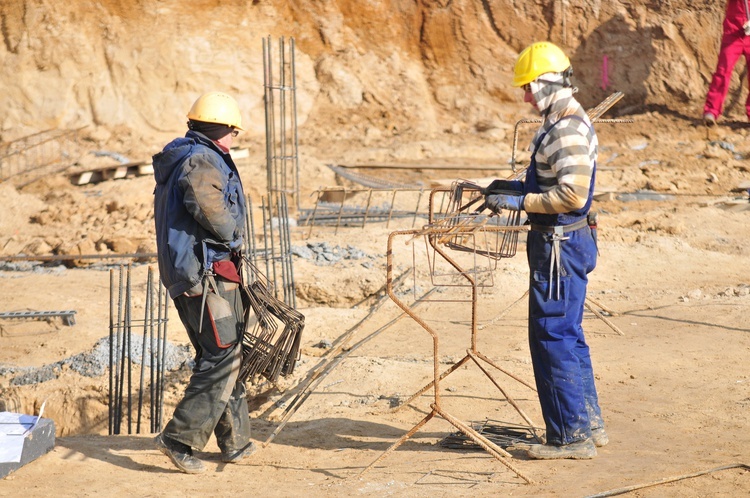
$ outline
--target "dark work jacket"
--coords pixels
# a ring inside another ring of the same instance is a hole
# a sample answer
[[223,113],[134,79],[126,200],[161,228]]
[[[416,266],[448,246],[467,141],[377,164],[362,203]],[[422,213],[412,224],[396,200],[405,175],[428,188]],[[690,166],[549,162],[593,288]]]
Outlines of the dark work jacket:
[[230,247],[238,250],[243,240],[246,208],[243,190],[237,169],[230,155],[223,153],[215,143],[200,133],[189,130],[185,137],[175,139],[166,146],[163,151],[153,156],[154,175],[156,182],[154,208],[159,271],[163,283],[173,299],[201,282],[204,267],[209,266],[214,261],[229,253]]

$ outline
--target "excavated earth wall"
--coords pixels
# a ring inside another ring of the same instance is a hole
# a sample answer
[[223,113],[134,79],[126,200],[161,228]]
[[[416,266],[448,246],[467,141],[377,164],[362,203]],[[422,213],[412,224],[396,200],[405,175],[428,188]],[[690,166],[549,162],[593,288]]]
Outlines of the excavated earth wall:
[[[328,135],[333,128],[344,138],[362,136],[368,127],[390,132],[429,134],[451,128],[454,132],[480,130],[508,120],[503,107],[520,99],[509,85],[515,56],[528,43],[547,38],[563,46],[571,55],[582,102],[591,107],[616,89],[627,93],[618,110],[621,114],[652,108],[698,117],[720,42],[723,2],[696,0],[679,2],[574,0],[559,1],[479,0],[387,0],[376,2],[347,0],[307,1],[255,0],[251,2],[124,0],[58,2],[54,0],[10,0],[0,3],[0,61],[5,69],[0,76],[0,143],[46,129],[87,127],[88,138],[97,143],[118,144],[126,151],[184,129],[184,110],[205,89],[220,89],[236,95],[252,132],[259,135],[264,133],[262,39],[284,37],[295,39],[299,125]],[[728,113],[742,113],[742,87],[736,74],[728,104]]]

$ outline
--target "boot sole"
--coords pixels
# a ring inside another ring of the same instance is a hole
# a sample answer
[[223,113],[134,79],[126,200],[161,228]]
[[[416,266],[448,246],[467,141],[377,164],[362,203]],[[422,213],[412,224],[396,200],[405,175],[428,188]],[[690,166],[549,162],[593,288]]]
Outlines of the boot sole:
[[170,460],[178,469],[184,473],[191,474],[196,474],[203,473],[206,469],[202,464],[200,468],[190,468],[186,467],[183,463],[176,459],[173,453],[165,444],[162,439],[161,435],[158,435],[155,441],[157,447],[163,454],[167,456]]

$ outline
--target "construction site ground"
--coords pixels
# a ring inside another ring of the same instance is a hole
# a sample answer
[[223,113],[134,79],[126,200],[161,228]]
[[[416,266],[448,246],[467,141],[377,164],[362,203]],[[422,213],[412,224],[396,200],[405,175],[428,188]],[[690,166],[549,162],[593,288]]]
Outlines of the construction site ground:
[[[426,332],[410,317],[403,318],[354,350],[329,373],[272,443],[262,448],[300,385],[326,356],[325,348],[367,316],[386,280],[387,234],[413,225],[403,220],[357,228],[292,228],[292,245],[321,242],[362,250],[366,259],[343,259],[328,267],[294,256],[299,305],[306,318],[301,358],[294,375],[275,387],[261,383],[250,385],[253,438],[262,449],[239,465],[221,464],[214,441],[196,454],[207,463],[205,475],[183,475],[152,445],[152,434],[107,436],[108,375],[92,378],[64,369],[54,379],[17,387],[10,382],[17,373],[0,377],[0,396],[8,409],[33,414],[45,403],[45,414],[57,424],[56,446],[50,453],[12,473],[0,483],[0,496],[173,496],[179,494],[238,496],[587,496],[624,487],[654,484],[631,493],[640,497],[744,496],[750,491],[750,388],[748,311],[750,307],[748,193],[750,147],[743,123],[731,123],[708,130],[681,115],[633,114],[634,124],[598,125],[601,147],[595,208],[599,213],[599,263],[589,282],[589,297],[617,314],[607,317],[622,334],[588,311],[583,322],[593,356],[600,402],[611,442],[591,461],[533,461],[517,450],[509,463],[534,482],[530,485],[486,452],[445,449],[438,443],[456,429],[438,416],[365,474],[358,474],[430,411],[431,391],[395,413],[390,410],[432,379],[432,345]],[[0,214],[4,257],[62,241],[80,252],[147,252],[154,249],[151,210],[153,179],[150,175],[77,186],[62,172],[18,189],[6,183],[0,186],[4,207]],[[108,333],[110,268],[101,262],[82,262],[67,266],[14,262],[0,270],[0,299],[4,311],[75,309],[76,325],[66,327],[59,319],[2,321],[0,364],[5,367],[40,367],[88,350]],[[336,181],[325,165],[329,163],[420,163],[487,164],[488,171],[407,169],[387,177],[430,187],[460,178],[480,180],[509,176],[510,131],[505,135],[448,135],[428,141],[401,137],[372,146],[342,140],[301,142],[303,206],[311,207],[313,189]],[[516,257],[499,261],[492,286],[480,289],[478,305],[478,350],[518,377],[533,382],[526,336],[526,302],[527,270],[522,240]],[[441,407],[461,421],[522,423],[519,415],[475,365],[470,362],[440,382]],[[440,288],[440,300],[422,304],[413,310],[440,333],[440,370],[462,358],[469,347],[470,303],[455,301],[466,288]],[[399,275],[416,263],[419,282],[403,284],[405,302],[430,290],[422,241],[394,245],[394,274]],[[542,420],[535,392],[494,369],[494,376],[537,425]],[[259,195],[253,180],[265,176],[262,142],[244,144],[251,153],[238,163],[250,195]],[[349,343],[354,345],[402,313],[387,297],[378,310],[355,331]],[[167,374],[165,418],[181,395],[189,373],[185,368]],[[188,343],[173,307],[169,324],[169,341]],[[133,282],[144,282],[150,260],[133,266]],[[143,311],[142,284],[135,285],[134,314]]]

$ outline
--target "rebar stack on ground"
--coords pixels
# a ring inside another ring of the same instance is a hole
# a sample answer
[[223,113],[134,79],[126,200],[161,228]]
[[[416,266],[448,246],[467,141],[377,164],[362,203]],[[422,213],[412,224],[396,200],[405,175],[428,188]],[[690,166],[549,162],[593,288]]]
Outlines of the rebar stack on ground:
[[64,130],[50,129],[0,145],[0,182],[13,178],[20,188],[46,175],[65,168],[73,164],[77,159],[78,133],[82,128],[71,130]]
[[244,258],[243,263],[247,267],[246,271],[252,274],[252,279],[243,288],[243,298],[246,304],[245,329],[242,342],[243,358],[238,379],[242,381],[259,374],[272,382],[276,382],[279,376],[285,376],[293,373],[295,365],[299,359],[301,335],[304,328],[304,316],[294,309],[275,297],[266,278],[248,258]]
[[[119,267],[118,284],[115,283],[114,270],[110,270],[109,362],[109,410],[108,425],[109,435],[121,434],[123,419],[127,418],[127,434],[141,433],[141,423],[144,405],[146,401],[145,370],[148,365],[150,371],[148,390],[149,419],[150,423],[149,432],[154,433],[161,431],[163,408],[164,379],[169,297],[161,282],[154,284],[154,272],[148,267],[144,316],[143,321],[132,317],[132,284],[131,265]],[[133,333],[137,334],[142,326],[142,333],[140,367],[140,376],[137,394],[137,407],[133,405],[133,383],[132,374],[135,351],[132,342]],[[134,409],[136,418],[133,429],[133,415]]]

